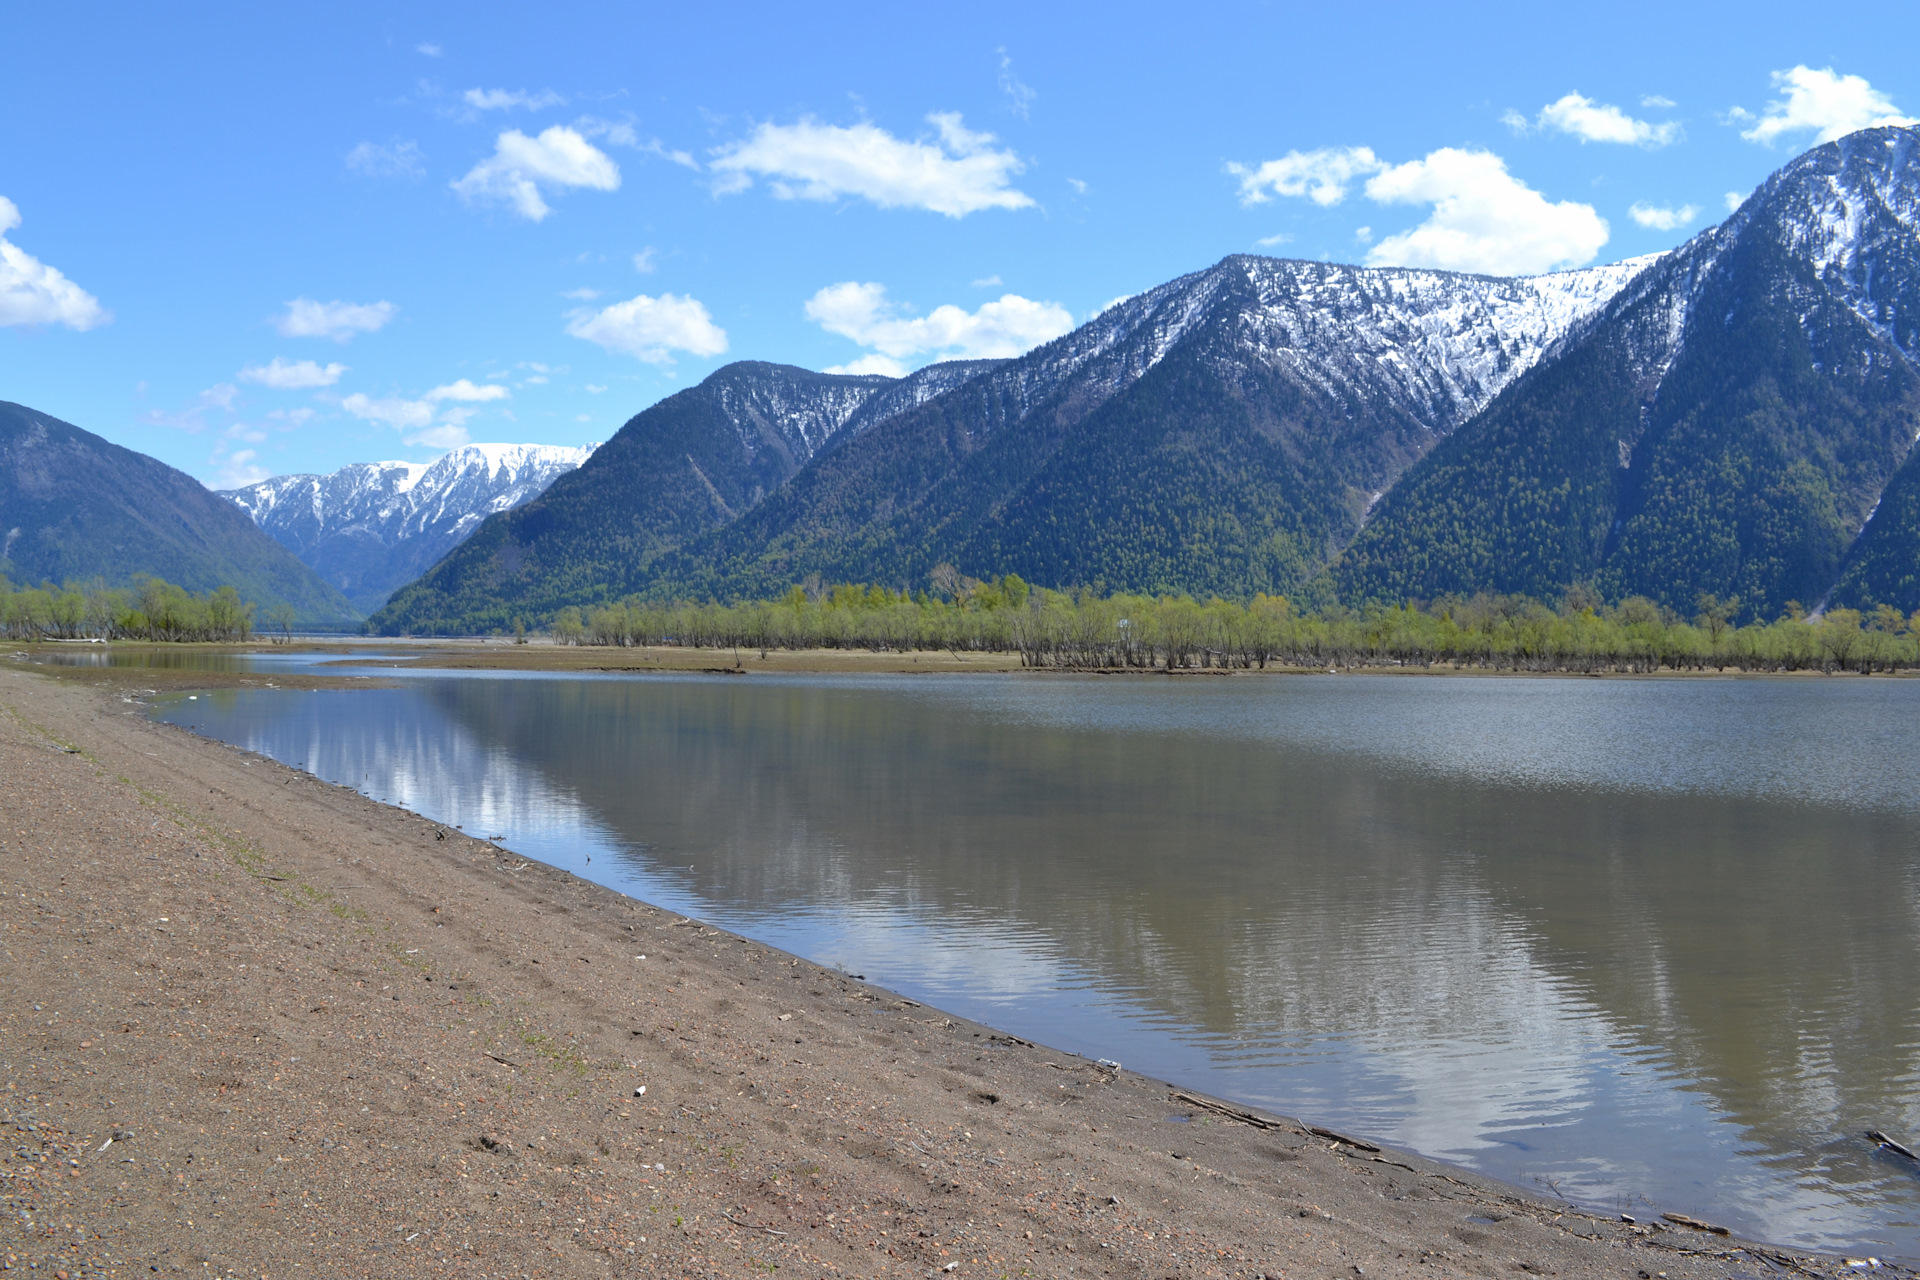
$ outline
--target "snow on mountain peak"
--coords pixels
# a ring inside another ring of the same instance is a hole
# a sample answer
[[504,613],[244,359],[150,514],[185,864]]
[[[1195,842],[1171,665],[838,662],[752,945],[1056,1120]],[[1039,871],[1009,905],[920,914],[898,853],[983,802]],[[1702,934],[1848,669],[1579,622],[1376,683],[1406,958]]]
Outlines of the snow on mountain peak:
[[582,465],[599,444],[576,447],[503,443],[478,443],[462,446],[429,463],[390,461],[353,464],[331,473],[283,475],[223,493],[271,535],[364,608],[414,576],[471,533],[486,516],[518,506],[543,492],[557,477]]

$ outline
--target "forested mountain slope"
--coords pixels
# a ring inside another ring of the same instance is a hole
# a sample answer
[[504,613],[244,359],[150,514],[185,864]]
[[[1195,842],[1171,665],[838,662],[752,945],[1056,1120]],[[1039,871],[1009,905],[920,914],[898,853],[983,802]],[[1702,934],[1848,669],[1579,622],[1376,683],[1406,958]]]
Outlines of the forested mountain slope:
[[539,498],[490,520],[416,583],[399,590],[372,622],[383,633],[484,631],[509,626],[515,618],[540,619],[558,607],[620,597],[648,583],[661,556],[762,501],[831,444],[969,378],[994,362],[939,363],[906,378],[831,375],[761,362],[738,362],[635,416],[578,469],[557,479]]
[[[1113,306],[1077,331],[1011,362],[958,369],[937,364],[904,380],[834,378],[766,365],[737,364],[636,417],[587,465],[524,509],[490,523],[374,620],[384,631],[480,630],[630,593],[732,595],[774,592],[808,574],[914,583],[943,560],[973,574],[1017,572],[1040,581],[1104,581],[1113,586],[1246,592],[1289,588],[1320,569],[1352,535],[1374,496],[1648,264],[1643,260],[1537,278],[1509,279],[1237,257]],[[760,446],[801,437],[810,448]],[[756,393],[765,408],[743,411]]]
[[360,617],[346,599],[260,529],[238,508],[181,471],[26,406],[0,401],[0,572],[17,584],[101,580],[120,587],[140,573],[155,576],[200,593],[231,585],[264,616],[278,605],[289,607],[300,625],[329,628],[357,627]]
[[1343,596],[1395,600],[1485,590],[1553,597],[1574,582],[1590,583],[1612,598],[1639,593],[1691,614],[1701,594],[1740,598],[1744,617],[1773,617],[1791,601],[1917,606],[1914,557],[1920,511],[1910,457],[1920,422],[1915,316],[1920,314],[1920,135],[1908,128],[1859,132],[1805,154],[1778,172],[1729,219],[1662,259],[1472,422],[1435,450],[1387,497],[1337,568]]

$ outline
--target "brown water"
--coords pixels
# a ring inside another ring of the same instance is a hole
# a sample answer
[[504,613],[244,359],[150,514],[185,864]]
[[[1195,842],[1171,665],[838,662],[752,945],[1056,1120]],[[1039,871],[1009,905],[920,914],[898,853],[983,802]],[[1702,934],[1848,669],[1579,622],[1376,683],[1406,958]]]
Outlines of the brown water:
[[1600,1209],[1687,1212],[1772,1241],[1920,1257],[1920,1170],[1863,1140],[1867,1128],[1920,1136],[1920,682],[1298,678],[1174,681],[1083,678],[552,677],[410,674],[403,688],[346,692],[226,691],[169,700],[158,713],[632,892],[1055,1046],[1402,1145]]

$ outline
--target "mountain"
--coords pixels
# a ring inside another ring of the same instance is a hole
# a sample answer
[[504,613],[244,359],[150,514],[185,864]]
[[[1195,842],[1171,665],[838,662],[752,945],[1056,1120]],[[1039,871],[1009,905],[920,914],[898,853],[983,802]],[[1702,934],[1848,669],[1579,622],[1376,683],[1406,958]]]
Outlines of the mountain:
[[377,631],[485,631],[510,626],[514,617],[539,618],[566,604],[617,598],[645,584],[660,557],[762,501],[822,453],[994,366],[992,361],[935,364],[903,379],[822,374],[785,366],[743,361],[723,368],[697,386],[675,394],[633,418],[577,470],[561,477],[539,498],[491,520],[419,581],[402,588],[377,616]]
[[0,401],[0,572],[19,584],[101,579],[117,587],[138,574],[155,575],[199,593],[229,584],[259,609],[259,623],[277,605],[290,607],[300,625],[326,629],[356,627],[361,617],[344,597],[253,524],[242,512],[183,472],[23,405]]
[[1578,584],[1614,599],[1641,594],[1690,615],[1703,595],[1738,599],[1743,619],[1822,605],[1920,607],[1920,328],[1920,131],[1891,127],[1860,131],[1786,164],[1724,222],[1669,253],[1587,270],[1513,279],[1236,256],[1115,305],[1072,333],[1015,360],[905,380],[836,378],[763,363],[734,365],[635,417],[593,461],[533,503],[490,522],[374,619],[386,631],[484,630],[630,594],[721,598],[771,595],[810,575],[918,587],[942,561],[976,577],[1013,572],[1035,582],[1245,597],[1261,589],[1358,603],[1494,591],[1554,598]]
[[471,444],[452,451],[432,463],[388,462],[356,464],[325,475],[301,474],[276,477],[221,494],[246,512],[267,533],[340,591],[363,613],[377,611],[394,589],[416,578],[478,528],[486,516],[513,509],[543,492],[557,477],[580,466],[598,446],[571,447],[523,444]]
[[1879,127],[1815,148],[1775,173],[1731,218],[1660,259],[1473,421],[1434,450],[1385,499],[1336,570],[1344,597],[1395,600],[1483,590],[1551,597],[1572,583],[1590,583],[1611,598],[1640,593],[1691,615],[1702,593],[1741,599],[1743,616],[1772,618],[1792,602],[1920,607],[1920,461],[1912,449],[1920,427],[1919,317],[1920,313],[1920,132]]
[[1374,496],[1649,264],[1647,258],[1579,272],[1518,279],[1236,257],[1115,305],[1073,333],[1013,361],[931,366],[903,380],[839,377],[760,363],[736,363],[636,416],[586,465],[524,508],[493,521],[373,619],[379,631],[481,630],[635,592],[733,595],[774,593],[813,571],[834,578],[918,582],[943,559],[975,575],[1013,571],[1035,580],[1244,593],[1297,586],[1353,535]]

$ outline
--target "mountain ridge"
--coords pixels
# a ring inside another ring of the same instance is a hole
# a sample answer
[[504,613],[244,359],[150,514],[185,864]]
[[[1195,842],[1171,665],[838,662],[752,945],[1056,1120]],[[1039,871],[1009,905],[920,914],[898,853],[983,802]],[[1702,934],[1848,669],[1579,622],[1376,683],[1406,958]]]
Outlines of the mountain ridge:
[[258,625],[283,605],[299,625],[327,629],[357,628],[361,617],[344,597],[253,524],[242,512],[182,471],[27,406],[0,400],[0,571],[21,585],[101,579],[116,587],[146,573],[199,593],[230,585],[259,609]]
[[[971,520],[1011,510],[1019,473],[1037,468],[1078,428],[1204,330],[1213,336],[1214,377],[1228,397],[1246,392],[1238,377],[1250,363],[1267,366],[1272,384],[1259,397],[1309,404],[1321,419],[1345,418],[1364,400],[1376,433],[1393,436],[1361,480],[1384,483],[1553,345],[1562,332],[1650,264],[1646,258],[1552,276],[1509,279],[1397,268],[1365,268],[1236,255],[1115,304],[1074,332],[1013,360],[962,367],[892,416],[832,435],[800,465],[755,489],[708,484],[678,486],[678,506],[694,516],[669,528],[650,489],[589,491],[591,464],[529,506],[488,527],[419,582],[399,592],[372,624],[381,629],[498,628],[519,611],[541,617],[560,607],[640,591],[767,592],[815,571],[892,580],[923,574],[936,560],[968,554],[947,535]],[[835,376],[742,361],[634,417],[608,445],[661,476],[678,470],[688,431],[714,443],[764,430],[728,408],[722,389],[743,380],[807,382]],[[1247,542],[1298,541],[1298,531],[1267,527],[1250,492],[1240,500],[1248,530],[1209,574],[1224,584],[1238,560],[1273,556]],[[1317,564],[1356,527],[1367,496],[1343,486],[1346,516],[1300,515],[1325,525],[1306,552],[1282,550],[1282,560]],[[1141,585],[1162,586],[1179,557],[1152,551],[1134,575]],[[616,512],[647,513],[648,542],[606,528]],[[1290,484],[1289,463],[1268,456],[1253,487]],[[1231,323],[1214,314],[1223,296],[1238,299]],[[705,399],[707,416],[697,429],[688,406]],[[904,381],[934,379],[946,367],[934,364]],[[1268,403],[1266,419],[1290,412]],[[1246,440],[1248,423],[1228,430]]]
[[545,490],[556,477],[579,466],[599,446],[475,443],[459,447],[429,463],[394,461],[353,464],[325,474],[294,473],[219,492],[298,558],[341,591],[365,614],[378,609],[395,588],[415,579],[473,532],[487,516],[519,506]]

